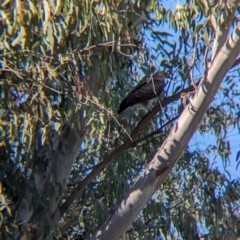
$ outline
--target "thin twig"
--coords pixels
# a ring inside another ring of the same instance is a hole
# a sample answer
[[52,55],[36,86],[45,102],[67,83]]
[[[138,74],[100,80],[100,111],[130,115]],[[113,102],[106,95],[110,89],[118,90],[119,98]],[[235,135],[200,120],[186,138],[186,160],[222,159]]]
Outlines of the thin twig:
[[[129,138],[120,146],[116,149],[106,158],[101,162],[95,166],[95,167],[89,174],[89,175],[84,178],[72,192],[65,202],[60,206],[60,210],[61,214],[64,214],[68,209],[72,203],[76,200],[87,185],[104,169],[111,163],[115,160],[124,152],[129,149],[133,145],[139,134],[139,133],[144,127],[159,111],[159,105],[157,104],[151,111],[142,118],[133,131],[131,135],[132,142]],[[164,107],[173,102],[179,99],[182,92],[190,91],[194,90],[194,86],[191,86],[187,88],[162,101],[162,107]]]
[[121,127],[123,130],[127,135],[132,142],[133,142],[133,140],[130,135],[125,128],[122,127],[122,126],[116,118],[112,113],[111,111],[110,111],[102,105],[90,99],[88,99],[88,100],[105,111],[109,114],[111,115],[111,117],[115,120],[119,127]]
[[176,120],[180,115],[179,113],[178,115],[173,118],[167,122],[159,128],[153,132],[141,138],[134,142],[132,146],[130,147],[134,147],[136,146],[140,143],[146,140],[151,137],[153,137],[153,136],[158,134],[161,133],[164,128],[169,124]]

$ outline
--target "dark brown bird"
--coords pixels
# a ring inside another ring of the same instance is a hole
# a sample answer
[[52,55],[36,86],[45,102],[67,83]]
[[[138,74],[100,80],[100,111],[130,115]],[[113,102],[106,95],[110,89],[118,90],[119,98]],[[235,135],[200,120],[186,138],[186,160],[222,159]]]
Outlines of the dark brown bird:
[[149,77],[144,77],[137,85],[126,97],[121,103],[118,112],[119,114],[129,107],[139,103],[141,103],[148,108],[148,107],[152,101],[150,100],[154,99],[159,96],[162,91],[163,93],[164,85],[165,87],[165,82],[164,80],[166,76],[167,78],[167,73],[162,71],[158,71],[153,75]]

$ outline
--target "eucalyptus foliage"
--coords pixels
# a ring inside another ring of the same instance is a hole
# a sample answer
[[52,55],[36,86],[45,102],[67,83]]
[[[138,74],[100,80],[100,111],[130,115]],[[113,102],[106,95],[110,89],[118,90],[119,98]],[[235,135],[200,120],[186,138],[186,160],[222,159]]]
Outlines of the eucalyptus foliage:
[[[197,90],[197,85],[202,79],[221,44],[217,40],[230,32],[237,23],[239,6],[235,1],[188,1],[180,6],[173,1],[170,9],[165,1],[87,1],[73,0],[39,1],[35,0],[21,1],[6,0],[0,2],[0,181],[0,221],[2,237],[18,239],[24,235],[27,239],[43,239],[48,237],[59,239],[78,237],[89,239],[114,211],[116,207],[148,162],[152,155],[161,144],[179,115],[187,103],[191,102],[191,97]],[[225,166],[231,160],[231,144],[228,138],[229,129],[238,129],[240,112],[239,103],[239,70],[237,60],[198,129],[200,135],[211,133],[217,140],[204,148],[187,147],[176,167],[161,187],[161,191],[156,194],[125,234],[122,239],[168,239],[172,238],[189,239],[236,239],[239,235],[239,180],[232,180],[230,176],[214,168],[215,159],[220,156]],[[166,89],[166,93],[159,97],[164,105],[159,102],[159,113],[141,125],[141,131],[136,130],[144,116],[148,115],[148,110],[140,107],[121,117],[117,115],[119,103],[136,83],[145,75],[153,73],[160,69],[170,72],[170,76]],[[77,143],[77,151],[70,147]],[[70,169],[65,172],[59,169]]]

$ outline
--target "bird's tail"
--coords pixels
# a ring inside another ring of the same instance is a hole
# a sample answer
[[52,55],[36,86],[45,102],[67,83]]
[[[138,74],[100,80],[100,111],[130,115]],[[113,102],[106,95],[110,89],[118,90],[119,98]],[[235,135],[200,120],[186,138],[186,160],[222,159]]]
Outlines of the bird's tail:
[[121,102],[118,112],[118,114],[121,114],[124,110],[128,108],[129,106],[127,103],[127,99],[125,99]]

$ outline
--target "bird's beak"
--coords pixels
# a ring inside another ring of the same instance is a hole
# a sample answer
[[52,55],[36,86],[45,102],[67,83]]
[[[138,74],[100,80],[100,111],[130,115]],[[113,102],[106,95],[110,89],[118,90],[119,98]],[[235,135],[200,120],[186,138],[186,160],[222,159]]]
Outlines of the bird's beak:
[[170,75],[170,73],[169,72],[165,72],[165,77],[169,77]]

